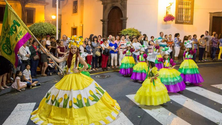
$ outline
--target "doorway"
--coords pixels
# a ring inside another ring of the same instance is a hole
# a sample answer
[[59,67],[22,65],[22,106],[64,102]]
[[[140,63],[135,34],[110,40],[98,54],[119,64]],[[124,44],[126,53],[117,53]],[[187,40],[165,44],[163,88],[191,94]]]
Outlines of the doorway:
[[119,35],[120,32],[123,28],[122,24],[123,24],[121,19],[123,16],[121,9],[119,7],[116,7],[112,8],[108,15],[108,30],[107,35],[112,35],[114,36]]
[[213,17],[212,28],[212,32],[216,32],[218,35],[222,33],[222,17],[215,16]]
[[71,35],[74,36],[72,35],[77,35],[77,28],[72,28]]

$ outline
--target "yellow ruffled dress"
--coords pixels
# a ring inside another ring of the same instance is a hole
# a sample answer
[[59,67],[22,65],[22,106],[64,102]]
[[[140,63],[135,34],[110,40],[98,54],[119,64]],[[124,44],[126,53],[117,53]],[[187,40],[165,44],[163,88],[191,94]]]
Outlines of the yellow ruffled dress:
[[[87,76],[80,73],[76,73],[70,72],[70,74],[66,75],[57,83],[50,89],[40,103],[38,108],[30,114],[32,115],[31,119],[34,123],[44,125],[91,125],[95,125],[108,124],[115,120],[120,110],[119,104],[97,83],[91,78]],[[71,69],[75,66],[72,65],[70,69]]]
[[156,67],[155,67],[149,72],[149,76],[146,79],[142,84],[142,85],[137,92],[134,98],[136,102],[142,105],[153,105],[153,106],[162,104],[167,102],[170,101],[170,100],[167,89],[166,88],[161,82],[159,78],[154,79],[154,81],[151,81],[150,77],[151,77],[155,76],[158,72]]

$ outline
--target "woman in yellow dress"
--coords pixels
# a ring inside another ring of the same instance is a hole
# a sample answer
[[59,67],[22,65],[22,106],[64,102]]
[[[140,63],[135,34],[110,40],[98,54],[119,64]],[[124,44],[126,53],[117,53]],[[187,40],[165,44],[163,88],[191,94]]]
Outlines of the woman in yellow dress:
[[140,104],[141,105],[146,105],[153,106],[160,105],[169,101],[171,101],[170,100],[167,89],[166,88],[162,83],[158,77],[159,75],[157,70],[158,70],[154,63],[155,58],[148,61],[152,61],[147,65],[149,65],[148,74],[147,78],[145,80],[142,84],[142,85],[137,92],[134,98],[136,102]]
[[[78,47],[83,42],[81,38],[74,37],[75,42],[72,40],[69,44],[70,51],[69,55],[63,58],[59,59],[55,58],[54,56],[50,55],[55,61],[59,63],[65,61],[67,61],[68,66],[67,70],[67,74],[47,92],[45,96],[40,103],[38,108],[30,114],[32,115],[31,119],[34,123],[39,124],[46,125],[50,124],[57,125],[89,125],[94,124],[92,125],[108,124],[115,120],[120,111],[120,108],[117,102],[95,81],[91,78],[87,76],[82,74],[81,71],[83,71],[87,68],[87,64],[79,54]],[[80,62],[84,67],[78,71],[78,65]]]

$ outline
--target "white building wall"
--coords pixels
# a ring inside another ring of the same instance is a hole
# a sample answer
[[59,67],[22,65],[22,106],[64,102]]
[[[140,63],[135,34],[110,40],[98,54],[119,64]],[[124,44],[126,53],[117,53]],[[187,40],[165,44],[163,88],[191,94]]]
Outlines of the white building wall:
[[148,36],[149,37],[157,34],[157,29],[158,23],[157,25],[158,13],[158,0],[128,0],[127,3],[127,18],[128,16],[127,24],[127,28],[135,28],[139,30],[143,34],[147,34]]
[[102,35],[102,24],[101,20],[103,17],[103,6],[101,1],[99,0],[84,0],[84,5],[83,22],[83,37],[86,38],[84,37],[89,37],[91,33],[92,34],[97,35]]
[[209,31],[210,19],[210,12],[215,12],[222,11],[222,6],[221,8],[222,2],[222,0],[213,0],[212,2],[208,0],[194,0],[194,16],[193,25],[187,25],[179,24],[175,24],[175,21],[171,22],[164,22],[163,19],[166,13],[166,6],[168,6],[170,1],[175,3],[172,6],[172,13],[175,17],[175,12],[176,6],[175,8],[176,0],[159,0],[158,11],[158,30],[157,28],[158,33],[156,35],[158,36],[160,31],[162,31],[167,34],[171,34],[180,33],[181,39],[185,36],[183,35],[190,35],[197,34],[198,38],[202,34],[207,30]]
[[189,35],[198,34],[198,38],[202,33],[203,35],[206,30],[209,30],[210,20],[210,12],[221,12],[222,10],[222,0],[214,0],[212,3],[208,0],[193,0],[195,1],[194,6],[194,18],[193,25],[191,25],[175,24],[175,21],[171,22],[164,22],[163,19],[166,13],[166,8],[169,4],[169,2],[173,2],[171,13],[175,16],[175,9],[176,0],[139,0],[141,1],[135,0],[128,0],[127,3],[127,18],[128,16],[127,24],[127,28],[135,28],[139,30],[142,34],[144,33],[148,35],[148,37],[154,35],[155,37],[159,37],[159,32],[163,32],[166,34],[170,34],[174,35],[177,32],[181,34],[181,39],[182,39],[184,35]]

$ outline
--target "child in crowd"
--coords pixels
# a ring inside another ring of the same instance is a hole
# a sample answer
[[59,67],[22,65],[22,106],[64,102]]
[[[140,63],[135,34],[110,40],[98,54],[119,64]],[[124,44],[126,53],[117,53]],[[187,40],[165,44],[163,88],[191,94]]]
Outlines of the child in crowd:
[[154,36],[151,36],[151,39],[148,43],[148,53],[152,53],[153,52],[154,44]]
[[147,75],[147,72],[148,68],[146,62],[147,54],[145,54],[145,46],[140,46],[140,55],[137,56],[137,60],[139,61],[133,68],[133,73],[131,77],[131,79],[136,80],[140,81],[138,82],[143,82],[145,79]]
[[128,49],[124,51],[123,54],[125,54],[125,57],[122,59],[119,73],[125,76],[131,76],[133,72],[133,68],[135,64],[135,61],[133,57],[132,58],[132,53],[134,50],[132,44],[131,46],[131,42],[127,42],[126,44],[127,48]]
[[29,63],[27,66],[26,64],[26,68],[23,72],[23,77],[24,81],[28,82],[27,83],[27,87],[30,87],[31,88],[35,86],[39,86],[40,84],[37,79],[32,79],[31,74],[30,67]]
[[[47,75],[49,76],[53,75],[53,73],[60,75],[61,73],[57,71],[59,70],[56,70],[55,65],[55,64],[51,58],[48,58],[49,61],[47,69]],[[61,66],[61,68],[62,68],[62,67]]]
[[182,76],[184,82],[188,84],[193,84],[198,86],[202,86],[199,84],[205,81],[204,80],[199,72],[197,64],[193,61],[193,54],[194,54],[196,50],[194,48],[193,50],[192,43],[189,41],[188,41],[184,43],[186,48],[186,50],[183,55],[185,59],[184,60],[181,64],[178,71],[181,72],[181,76]]
[[154,62],[151,62],[151,60],[148,64],[148,69],[147,76],[146,80],[142,83],[142,85],[137,92],[134,98],[136,102],[140,104],[141,105],[151,105],[153,106],[160,105],[169,101],[171,101],[170,100],[167,89],[166,88],[161,82],[159,78],[158,77],[159,75],[156,67],[155,66]]
[[15,81],[12,85],[12,89],[13,88],[19,91],[24,90],[25,90],[26,86],[27,88],[27,83],[25,82],[21,82],[22,71],[21,73],[21,71],[17,71],[16,73],[16,77]]
[[164,66],[164,68],[160,69],[159,73],[159,77],[161,81],[166,87],[168,91],[169,92],[176,93],[180,91],[183,91],[186,87],[185,83],[183,81],[182,77],[180,76],[180,72],[175,69],[174,68],[176,64],[174,62],[172,58],[171,60],[169,56],[171,51],[169,47],[166,47],[162,50],[164,54],[162,62],[163,62]]

